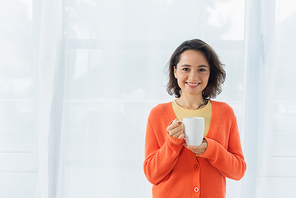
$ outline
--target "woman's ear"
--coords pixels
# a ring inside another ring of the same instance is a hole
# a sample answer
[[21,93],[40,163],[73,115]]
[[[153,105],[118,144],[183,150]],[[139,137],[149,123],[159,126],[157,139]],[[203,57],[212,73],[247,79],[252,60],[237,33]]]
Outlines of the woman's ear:
[[176,66],[172,67],[174,68],[174,75],[177,80],[176,67]]

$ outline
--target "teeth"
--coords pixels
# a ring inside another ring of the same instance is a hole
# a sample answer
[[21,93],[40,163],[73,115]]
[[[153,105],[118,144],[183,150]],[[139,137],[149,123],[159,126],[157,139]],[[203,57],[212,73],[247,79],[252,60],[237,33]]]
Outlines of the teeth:
[[187,83],[188,85],[193,86],[197,86],[199,84],[195,84]]

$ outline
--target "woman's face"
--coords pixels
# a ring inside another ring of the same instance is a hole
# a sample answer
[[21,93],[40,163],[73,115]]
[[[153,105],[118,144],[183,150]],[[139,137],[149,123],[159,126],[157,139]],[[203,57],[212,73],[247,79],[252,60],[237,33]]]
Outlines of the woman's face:
[[202,96],[202,91],[206,88],[210,74],[210,67],[208,62],[204,53],[199,51],[193,50],[185,50],[180,56],[180,60],[177,65],[174,69],[174,73],[177,80],[178,84],[181,89],[181,96],[185,95],[189,96],[190,95],[198,95]]

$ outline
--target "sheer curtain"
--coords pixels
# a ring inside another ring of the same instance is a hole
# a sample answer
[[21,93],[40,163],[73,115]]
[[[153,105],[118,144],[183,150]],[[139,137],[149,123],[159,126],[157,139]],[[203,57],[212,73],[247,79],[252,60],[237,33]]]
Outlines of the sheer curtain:
[[295,118],[295,85],[292,81],[295,71],[295,64],[292,58],[292,54],[295,49],[295,39],[292,35],[295,30],[292,24],[295,23],[296,17],[295,18],[296,5],[294,1],[283,0],[273,1],[263,1],[247,1],[246,4],[245,44],[245,75],[244,98],[244,108],[243,131],[245,156],[248,163],[248,169],[245,177],[242,181],[242,188],[241,197],[294,197],[296,192],[293,188],[295,181],[295,171],[292,167],[296,166],[295,151]]
[[63,20],[62,17],[62,12],[63,6],[62,1],[56,0],[36,2],[35,6],[36,10],[40,10],[39,16],[40,18],[40,22],[35,24],[40,28],[38,32],[39,33],[37,61],[38,63],[38,83],[37,112],[36,124],[38,147],[37,147],[39,167],[38,174],[38,183],[36,191],[36,197],[61,197],[60,190],[62,185],[62,173],[61,173],[63,166],[62,162],[63,146],[62,139],[63,139],[64,91],[64,81],[65,71],[64,54],[67,52],[64,50],[64,43],[62,31]]
[[10,24],[4,21],[0,29],[1,40],[0,77],[1,126],[0,165],[0,197],[72,198],[89,197],[151,197],[151,186],[145,178],[142,166],[144,159],[144,142],[146,123],[150,109],[158,103],[174,100],[166,92],[165,87],[167,80],[164,69],[171,54],[182,41],[194,38],[203,39],[213,47],[225,65],[227,76],[222,94],[217,98],[230,104],[237,115],[247,167],[246,176],[240,181],[227,180],[227,198],[250,197],[262,198],[291,197],[296,196],[296,191],[293,186],[296,182],[296,161],[295,132],[296,102],[294,75],[296,71],[293,56],[295,49],[296,4],[290,0],[212,0],[208,1],[194,0],[179,1],[171,0],[138,1],[134,0],[112,0],[108,1],[92,0],[12,0],[0,3],[1,18],[10,18]]

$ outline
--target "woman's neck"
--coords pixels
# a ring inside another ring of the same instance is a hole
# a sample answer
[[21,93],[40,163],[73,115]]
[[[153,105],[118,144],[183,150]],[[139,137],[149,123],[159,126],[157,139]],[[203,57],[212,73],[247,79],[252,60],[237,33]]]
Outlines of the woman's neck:
[[177,99],[176,100],[177,103],[184,108],[193,110],[202,108],[206,105],[207,101],[201,96],[203,95],[198,96],[200,95],[194,96],[187,96],[181,95],[181,97]]

